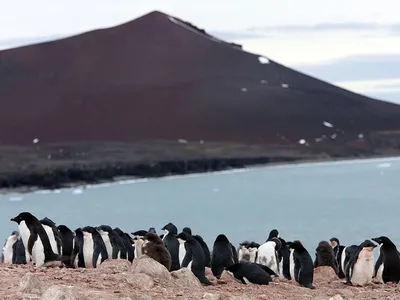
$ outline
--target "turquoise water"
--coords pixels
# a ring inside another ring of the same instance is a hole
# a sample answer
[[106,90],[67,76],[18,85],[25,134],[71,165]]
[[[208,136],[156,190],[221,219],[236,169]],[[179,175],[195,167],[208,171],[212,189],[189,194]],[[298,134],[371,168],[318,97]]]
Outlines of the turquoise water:
[[301,239],[312,254],[319,240],[328,240],[333,236],[338,237],[343,244],[358,244],[365,239],[386,234],[396,243],[400,243],[399,219],[400,207],[400,158],[377,159],[264,167],[233,171],[149,180],[130,181],[79,188],[59,190],[55,192],[43,191],[26,194],[9,194],[0,196],[0,238],[5,238],[16,228],[16,224],[8,220],[22,211],[30,211],[39,218],[48,217],[52,219],[58,224],[65,224],[74,230],[78,226],[108,224],[129,232],[154,226],[161,233],[161,227],[169,222],[173,222],[181,229],[186,226],[191,227],[194,233],[202,235],[211,248],[216,235],[223,233],[236,245],[244,239],[263,242],[271,229],[277,228],[284,239],[288,240]]

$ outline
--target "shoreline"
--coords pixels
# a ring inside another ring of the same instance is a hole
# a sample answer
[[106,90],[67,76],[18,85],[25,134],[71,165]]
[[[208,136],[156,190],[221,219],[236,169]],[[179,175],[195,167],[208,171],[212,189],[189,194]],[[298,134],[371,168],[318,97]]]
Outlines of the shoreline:
[[190,171],[183,174],[179,172],[175,174],[168,172],[163,173],[160,175],[159,173],[145,177],[139,176],[113,176],[108,179],[101,179],[86,181],[78,181],[66,182],[55,187],[39,186],[25,186],[23,185],[12,188],[0,188],[0,195],[20,195],[28,193],[40,192],[49,193],[64,189],[83,188],[81,189],[108,187],[113,185],[146,182],[151,180],[164,179],[172,179],[203,176],[214,174],[221,174],[225,173],[230,174],[234,172],[244,172],[262,168],[289,167],[295,165],[310,165],[314,166],[319,164],[330,163],[344,163],[350,161],[355,161],[364,162],[369,160],[390,159],[396,159],[400,157],[400,155],[386,154],[379,155],[360,157],[347,157],[339,158],[335,157],[323,158],[309,158],[289,159],[258,164],[247,163],[243,162],[242,166],[236,167],[229,165],[221,169],[214,169],[195,171],[188,170]]

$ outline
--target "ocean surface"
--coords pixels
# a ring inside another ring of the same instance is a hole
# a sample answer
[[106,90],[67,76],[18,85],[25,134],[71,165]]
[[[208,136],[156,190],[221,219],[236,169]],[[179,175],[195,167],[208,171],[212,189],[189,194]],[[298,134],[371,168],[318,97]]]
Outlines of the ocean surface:
[[113,227],[117,226],[128,233],[141,229],[147,229],[153,225],[161,235],[161,229],[167,222],[173,222],[179,230],[186,226],[191,227],[194,234],[202,235],[211,248],[216,236],[221,233],[225,233],[234,245],[244,240],[253,240],[261,243],[265,241],[271,229],[278,229],[282,238],[289,240],[300,239],[312,255],[319,241],[338,237],[343,245],[358,244],[365,240],[376,236],[385,235],[389,237],[398,245],[400,244],[399,216],[400,212],[400,158],[375,159],[273,166],[186,176],[175,176],[158,179],[130,180],[104,184],[51,191],[38,191],[26,194],[10,194],[0,195],[1,208],[0,213],[0,238],[6,239],[11,232],[17,229],[17,224],[9,220],[22,211],[29,211],[39,218],[49,217],[59,225],[64,223],[73,230],[80,226],[108,224]]

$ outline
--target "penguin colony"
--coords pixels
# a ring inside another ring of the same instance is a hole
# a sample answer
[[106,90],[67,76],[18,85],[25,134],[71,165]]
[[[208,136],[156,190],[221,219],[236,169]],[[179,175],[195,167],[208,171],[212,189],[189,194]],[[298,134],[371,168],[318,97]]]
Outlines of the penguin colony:
[[[171,222],[162,227],[163,235],[158,235],[154,226],[147,230],[139,230],[129,234],[118,228],[112,228],[106,225],[80,227],[73,231],[64,225],[57,226],[49,217],[40,220],[28,212],[23,212],[10,220],[17,224],[19,231],[13,231],[4,244],[2,254],[2,262],[8,264],[30,264],[41,267],[95,268],[107,259],[123,259],[131,262],[144,253],[166,267],[170,271],[186,268],[190,269],[203,285],[212,285],[205,275],[205,268],[210,267],[214,276],[219,279],[224,271],[231,273],[236,279],[244,284],[268,285],[274,276],[294,281],[304,288],[314,289],[313,280],[314,268],[325,266],[331,267],[339,278],[344,279],[343,283],[358,286],[364,286],[372,283],[373,278],[382,283],[398,283],[400,279],[400,254],[391,240],[385,236],[378,237],[363,241],[358,245],[343,246],[335,236],[328,241],[321,241],[315,250],[316,257],[314,262],[300,240],[286,241],[279,236],[279,231],[273,228],[265,242],[261,244],[245,241],[239,244],[237,248],[231,243],[226,235],[220,233],[216,238],[211,252],[200,235],[193,235],[190,227],[185,227],[179,234],[177,227]],[[379,247],[379,257],[374,265],[374,247]]]

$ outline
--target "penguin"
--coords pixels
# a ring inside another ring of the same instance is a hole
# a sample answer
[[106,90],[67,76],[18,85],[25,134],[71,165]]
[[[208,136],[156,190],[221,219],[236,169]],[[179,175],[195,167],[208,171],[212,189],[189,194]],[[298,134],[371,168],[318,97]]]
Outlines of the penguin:
[[339,271],[338,265],[335,257],[333,249],[330,243],[326,241],[321,241],[316,249],[316,257],[314,263],[314,268],[320,267],[323,266],[328,266],[332,267],[337,275],[338,275]]
[[267,266],[273,270],[276,274],[280,274],[279,267],[279,260],[277,252],[281,247],[282,245],[281,241],[276,237],[272,237],[272,238],[268,240],[258,248],[258,254],[256,262],[263,265]]
[[334,237],[330,239],[330,242],[333,249],[334,253],[338,266],[338,271],[339,269],[338,276],[340,278],[345,278],[344,270],[342,268],[341,259],[343,251],[345,247],[344,245],[341,245],[339,239],[335,237]]
[[382,272],[382,281],[385,283],[390,282],[398,284],[400,280],[400,260],[399,253],[395,245],[389,238],[385,236],[373,238],[371,239],[380,245],[381,243],[380,252],[382,255],[382,262],[381,264],[383,269]]
[[144,240],[148,241],[143,246],[143,250],[142,248],[143,253],[155,260],[166,267],[169,272],[171,268],[171,256],[169,252],[161,239],[156,233],[148,232],[144,237]]
[[132,262],[134,258],[134,248],[132,245],[133,241],[128,234],[123,232],[120,228],[116,227],[114,230],[119,236],[124,244],[126,250],[126,254],[128,261]]
[[179,239],[185,241],[186,254],[181,267],[187,267],[190,261],[192,263],[191,270],[193,273],[199,280],[203,285],[212,285],[212,283],[206,278],[205,273],[206,261],[206,257],[203,249],[199,242],[190,234],[186,232],[182,232],[176,236]]
[[247,259],[243,258],[248,256],[249,262],[250,260],[250,253],[248,247],[250,243],[249,241],[245,241],[241,243],[240,243],[237,251],[238,253],[238,258],[239,262],[240,262]]
[[349,260],[345,267],[346,283],[351,284],[355,286],[364,286],[372,283],[372,279],[374,270],[374,255],[373,251],[376,245],[369,240],[365,240],[352,252]]
[[295,240],[295,241],[289,244],[289,248],[293,250],[292,254],[294,266],[293,273],[293,278],[302,286],[311,289],[315,289],[313,282],[313,278],[314,270],[313,263],[312,259],[310,255],[299,240]]
[[174,224],[171,223],[167,223],[162,229],[164,232],[163,240],[164,244],[170,253],[171,257],[171,271],[174,271],[180,269],[179,252],[181,247],[179,242],[176,237],[177,233],[178,235],[177,228]]
[[[92,266],[92,261],[90,257],[93,256],[92,252],[94,251],[92,250],[94,245],[91,243],[86,243],[84,246],[84,234],[81,228],[77,228],[75,231],[73,246],[73,251],[71,256],[71,260],[69,264],[74,266],[76,268],[84,268],[86,267],[85,260],[85,256],[87,261],[90,268],[91,264]],[[87,237],[86,240],[88,240]]]
[[276,229],[274,229],[270,231],[267,241],[271,241],[273,238],[277,238],[281,237],[279,235],[279,231]]
[[351,246],[347,246],[343,249],[341,257],[341,262],[340,262],[342,270],[343,270],[345,276],[346,268],[347,264],[348,264],[350,259],[353,254],[357,251],[358,247],[357,245],[349,245]]
[[[72,255],[74,244],[73,246],[74,240],[74,233],[65,225],[60,225],[56,227],[58,228],[57,229],[61,238],[62,249],[61,247],[63,257],[71,257]],[[66,267],[71,268],[69,267],[74,267],[70,260],[69,260],[65,262]]]
[[46,232],[43,226],[37,218],[28,212],[23,212],[10,220],[18,224],[19,229],[24,246],[26,250],[26,254],[27,260],[31,258],[33,263],[36,267],[49,266],[57,266],[61,265],[62,257],[54,252],[50,243],[49,237]]
[[281,241],[281,246],[279,250],[278,251],[278,257],[280,257],[279,267],[280,273],[281,274],[279,274],[281,278],[285,278],[289,280],[293,279],[292,278],[290,274],[290,255],[291,253],[285,240],[281,238],[278,239]]
[[[179,244],[179,260],[180,268],[182,268],[183,266],[183,262],[186,256],[186,251],[187,251],[185,246],[186,240],[178,238],[178,234],[176,237],[177,237]],[[186,228],[183,228],[182,232],[184,232],[190,235],[192,235],[192,232],[190,228],[188,227],[184,227]],[[189,269],[191,268],[191,261],[189,261],[184,267],[185,267]]]
[[211,265],[211,269],[214,276],[218,279],[220,279],[220,277],[225,268],[233,264],[238,263],[236,250],[233,246],[229,241],[226,235],[220,233],[216,238],[214,242],[212,253]]
[[12,264],[26,264],[25,249],[22,239],[18,238],[14,245],[13,258]]
[[123,242],[120,237],[110,226],[106,225],[102,225],[96,228],[97,230],[101,235],[106,246],[108,257],[114,259],[119,259],[117,258],[126,259],[127,257],[127,251]]
[[9,237],[7,238],[3,248],[2,258],[3,256],[2,262],[6,264],[13,264],[15,248],[16,248],[16,242],[18,241],[19,233],[18,231],[13,231]]
[[107,259],[109,259],[107,249],[102,237],[100,233],[94,227],[90,226],[82,227],[83,237],[83,251],[85,264],[86,268],[96,268],[100,264]]
[[192,235],[192,232],[190,228],[188,227],[186,227],[181,231],[186,232],[191,235],[198,241],[202,248],[204,252],[206,261],[206,267],[210,267],[211,263],[211,258],[210,251],[207,244],[206,243],[202,237],[203,236],[197,235]]
[[62,239],[60,234],[58,230],[57,229],[55,222],[54,222],[50,219],[46,217],[44,219],[40,220],[49,238],[52,248],[53,252],[59,255],[61,255],[62,251]]
[[153,233],[157,234],[156,233],[156,229],[154,227],[150,227],[148,231],[148,232]]
[[258,255],[258,249],[260,246],[261,245],[255,242],[251,242],[250,244],[249,242],[248,248],[250,256],[250,262],[251,262],[255,263],[257,259]]
[[[255,263],[247,262],[239,262],[226,267],[224,269],[232,273],[233,273],[234,277],[239,280],[244,284],[252,283],[262,285],[268,285],[272,281],[271,274],[276,275],[272,270],[265,266],[260,265]],[[264,269],[264,268],[268,268],[269,272]]]

